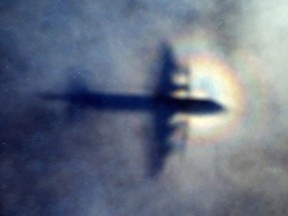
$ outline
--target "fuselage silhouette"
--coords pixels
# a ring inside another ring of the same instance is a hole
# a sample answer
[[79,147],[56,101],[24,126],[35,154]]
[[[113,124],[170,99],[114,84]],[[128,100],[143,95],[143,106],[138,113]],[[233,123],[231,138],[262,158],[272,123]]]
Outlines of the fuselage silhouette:
[[98,110],[108,110],[131,111],[149,111],[161,108],[164,109],[168,109],[172,110],[176,113],[178,112],[190,114],[202,114],[202,115],[215,113],[223,111],[223,107],[217,103],[212,100],[204,99],[180,98],[157,95],[153,96],[127,95],[116,94],[94,93],[87,92],[83,93],[79,93],[74,93],[59,94],[49,93],[45,93],[41,94],[41,97],[48,100],[58,100],[65,101],[78,106],[87,106],[92,107]]

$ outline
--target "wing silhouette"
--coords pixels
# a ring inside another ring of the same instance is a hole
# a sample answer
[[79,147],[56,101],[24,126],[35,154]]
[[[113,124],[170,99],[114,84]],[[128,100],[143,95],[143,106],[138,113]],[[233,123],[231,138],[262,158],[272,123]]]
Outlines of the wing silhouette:
[[[176,110],[173,107],[162,105],[161,104],[153,110],[153,117],[155,132],[155,142],[151,143],[148,155],[150,155],[148,169],[149,167],[149,176],[156,176],[162,170],[165,163],[166,159],[172,150],[172,146],[168,141],[168,136],[171,132],[173,128],[169,124],[169,120]],[[165,97],[170,97],[173,92],[178,89],[178,86],[172,82],[172,78],[176,72],[179,68],[176,61],[172,48],[167,44],[163,44],[160,50],[160,54],[159,58],[160,64],[158,83],[156,87],[156,95],[160,97],[167,96]]]
[[156,85],[155,93],[158,95],[165,96],[170,96],[172,92],[173,92],[178,89],[178,86],[174,83],[173,83],[171,78],[172,78],[174,74],[179,68],[174,55],[172,48],[167,44],[162,44],[160,51],[159,59],[160,63],[160,67],[158,72],[159,74],[157,87]]

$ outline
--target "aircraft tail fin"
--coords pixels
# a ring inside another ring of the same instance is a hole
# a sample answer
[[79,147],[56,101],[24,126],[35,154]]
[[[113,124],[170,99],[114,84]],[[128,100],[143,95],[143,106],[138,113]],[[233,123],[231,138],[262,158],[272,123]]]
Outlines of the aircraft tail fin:
[[66,106],[65,115],[67,120],[69,121],[80,120],[84,117],[85,111],[87,107],[87,97],[90,93],[86,82],[87,72],[85,71],[71,69],[67,71],[68,83],[62,92],[63,93],[48,92],[44,92],[39,94],[39,97],[45,100],[52,100],[56,101],[65,102]]
[[66,101],[68,102],[65,113],[66,117],[69,121],[80,121],[83,117],[84,119],[86,107],[87,109],[85,98],[89,93],[90,92],[86,81],[86,75],[87,75],[85,71],[74,70],[70,70],[68,75],[68,84],[66,88],[66,94],[65,92]]

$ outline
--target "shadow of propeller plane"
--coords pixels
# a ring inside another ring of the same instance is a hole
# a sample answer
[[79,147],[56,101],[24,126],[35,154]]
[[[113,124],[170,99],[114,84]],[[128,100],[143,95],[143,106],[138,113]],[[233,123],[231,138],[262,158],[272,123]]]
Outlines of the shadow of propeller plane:
[[107,110],[135,112],[149,112],[154,116],[155,138],[155,142],[151,142],[147,148],[147,161],[148,175],[152,177],[157,176],[162,169],[165,162],[165,160],[173,148],[171,144],[167,141],[167,138],[173,128],[168,124],[171,117],[178,112],[194,115],[210,115],[216,113],[225,111],[223,106],[212,100],[204,99],[182,98],[173,97],[170,95],[181,87],[172,82],[173,73],[177,72],[179,69],[170,46],[164,45],[161,50],[160,59],[160,74],[159,81],[156,88],[156,94],[148,96],[142,95],[109,94],[89,91],[85,86],[81,85],[69,92],[63,93],[41,93],[40,97],[46,100],[54,100],[65,101],[70,104],[71,109],[69,109],[70,114],[89,107],[98,110]]

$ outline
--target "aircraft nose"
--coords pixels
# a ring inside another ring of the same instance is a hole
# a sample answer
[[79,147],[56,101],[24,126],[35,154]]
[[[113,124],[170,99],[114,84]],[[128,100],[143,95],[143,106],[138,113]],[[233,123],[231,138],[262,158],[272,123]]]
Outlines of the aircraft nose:
[[187,113],[191,114],[192,115],[215,115],[215,114],[227,111],[225,107],[222,105],[212,100],[206,99],[193,99],[190,103],[187,108]]

